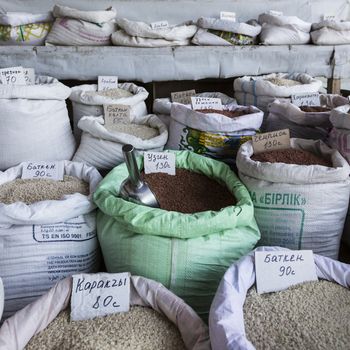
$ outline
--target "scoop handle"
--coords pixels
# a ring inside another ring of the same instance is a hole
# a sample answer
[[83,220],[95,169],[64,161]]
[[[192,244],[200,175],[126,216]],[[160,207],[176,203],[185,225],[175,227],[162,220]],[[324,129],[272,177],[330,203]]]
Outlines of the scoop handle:
[[130,144],[125,144],[122,148],[123,153],[125,162],[126,163],[129,174],[129,178],[132,184],[133,185],[137,188],[141,187],[143,183],[141,179],[139,170],[137,164],[134,151],[134,147]]

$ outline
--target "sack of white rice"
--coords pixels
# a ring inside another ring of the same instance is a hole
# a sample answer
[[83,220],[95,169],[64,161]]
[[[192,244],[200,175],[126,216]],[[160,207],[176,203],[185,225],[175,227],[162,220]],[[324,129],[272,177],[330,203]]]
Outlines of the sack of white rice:
[[53,18],[51,13],[38,14],[34,14],[22,12],[7,12],[0,15],[0,45],[44,45],[45,40],[52,24]]
[[0,275],[3,280],[5,291],[5,300],[4,317],[6,318],[44,293],[57,281],[78,272],[91,272],[98,271],[100,258],[98,241],[96,234],[95,207],[92,201],[92,195],[101,178],[97,170],[84,164],[67,161],[60,161],[57,166],[64,169],[64,176],[63,181],[59,181],[39,179],[21,179],[24,163],[0,173],[0,246],[2,250],[0,257]]
[[131,118],[131,124],[115,124],[112,128],[106,129],[103,117],[84,117],[78,122],[78,127],[83,131],[80,144],[73,158],[73,161],[81,162],[100,169],[111,169],[124,161],[122,149],[123,145],[131,143],[134,147],[137,155],[143,153],[143,151],[162,151],[168,139],[168,132],[166,126],[154,115],[148,115],[144,116]]
[[70,94],[71,89],[64,85],[54,78],[46,76],[36,76],[35,85],[10,85],[0,84],[0,170],[4,170],[21,162],[30,160],[49,161],[71,159],[75,150],[75,142],[71,127],[65,100]]
[[69,315],[69,305],[72,289],[72,278],[68,278],[57,283],[53,288],[40,298],[5,321],[0,331],[0,350],[17,350],[25,348],[27,350],[52,350],[56,349],[69,350],[86,350],[105,349],[124,350],[147,349],[174,350],[211,350],[208,328],[191,307],[159,283],[152,280],[137,276],[130,276],[130,311],[125,313],[118,313],[92,319],[80,321],[71,321]]
[[82,45],[97,46],[101,46],[110,45],[111,34],[116,30],[115,18],[117,13],[115,9],[109,8],[103,11],[84,11],[60,5],[54,5],[53,14],[56,19],[51,30],[46,39],[46,44],[78,46]]
[[[256,280],[254,250],[228,269],[221,281],[211,307],[209,319],[210,337],[213,350],[229,350],[240,349],[244,350],[265,349],[273,350],[282,349],[331,349],[347,350],[350,342],[349,322],[350,312],[350,268],[348,264],[342,263],[314,254],[317,277],[323,281],[310,282],[297,285],[283,291],[258,295],[254,287]],[[255,251],[268,251],[273,255],[274,251],[281,250],[281,247],[259,247]]]
[[268,109],[268,105],[276,99],[288,101],[291,101],[291,95],[293,94],[318,92],[322,86],[322,82],[304,73],[295,73],[291,74],[285,73],[273,73],[268,75],[256,76],[245,76],[234,80],[234,96],[240,105],[254,105],[266,113]]
[[311,38],[313,43],[317,45],[337,45],[350,44],[350,21],[341,21],[329,20],[325,20],[318,23],[314,23],[312,26]]
[[254,45],[257,41],[257,37],[261,30],[261,26],[256,21],[252,20],[245,23],[236,22],[229,20],[225,20],[214,18],[200,17],[197,22],[199,29],[193,38],[191,43],[198,45]]
[[73,112],[73,129],[76,140],[79,141],[81,136],[81,129],[78,128],[78,121],[84,116],[98,116],[103,115],[103,105],[118,104],[127,105],[131,107],[130,114],[135,117],[147,115],[147,110],[145,102],[149,94],[145,88],[136,85],[132,83],[119,83],[118,88],[101,91],[97,91],[99,87],[95,84],[88,84],[76,86],[72,88],[70,98],[72,102]]
[[264,13],[259,16],[258,21],[261,25],[260,42],[266,45],[284,45],[307,44],[310,42],[310,37],[311,23],[306,22],[295,16],[287,16]]
[[245,142],[260,129],[263,119],[263,112],[253,106],[246,107],[233,104],[225,105],[223,110],[194,110],[188,105],[173,103],[171,107],[171,120],[169,130],[169,139],[166,146],[167,149],[180,150],[189,150],[199,154],[211,157],[215,159],[221,160],[233,165],[235,162],[236,154],[241,144]]

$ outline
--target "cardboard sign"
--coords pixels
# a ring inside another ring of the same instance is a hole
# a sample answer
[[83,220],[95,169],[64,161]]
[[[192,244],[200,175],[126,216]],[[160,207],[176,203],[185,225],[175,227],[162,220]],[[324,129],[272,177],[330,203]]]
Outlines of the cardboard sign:
[[227,20],[235,22],[236,20],[236,13],[234,12],[221,11],[220,14],[220,19],[223,20]]
[[170,175],[175,175],[176,171],[175,164],[175,154],[166,152],[144,152],[144,166],[145,174],[156,173],[166,173]]
[[313,253],[311,250],[299,250],[295,251],[285,250],[281,251],[255,251],[255,261],[256,281],[257,291],[259,294],[278,291],[286,289],[290,286],[309,281],[318,281]]
[[289,129],[284,129],[282,130],[274,131],[266,133],[258,134],[252,136],[252,143],[253,149],[255,154],[260,153],[265,151],[281,149],[286,149],[290,148],[290,134]]
[[192,90],[182,91],[176,92],[172,92],[171,94],[171,98],[172,102],[175,102],[183,104],[191,104],[191,97],[194,96],[195,96],[196,92],[193,88]]
[[17,67],[12,67],[1,69],[0,70],[0,75],[1,83],[7,85],[26,85],[25,76],[23,67],[19,66]]
[[317,91],[316,93],[309,93],[293,94],[291,97],[292,104],[293,104],[300,107],[301,106],[320,106],[320,95]]
[[118,77],[116,76],[98,76],[98,91],[102,91],[111,89],[118,88]]
[[151,23],[150,25],[153,30],[165,29],[169,27],[168,21],[164,20],[163,21],[159,21]]
[[34,85],[35,83],[35,72],[34,68],[23,68],[24,71],[25,81],[27,85]]
[[73,321],[90,319],[116,313],[129,311],[130,303],[130,274],[127,272],[111,274],[109,273],[85,274],[81,274],[73,275],[73,282],[71,300],[71,318]]
[[270,10],[269,9],[268,14],[269,14],[273,16],[283,16],[283,12],[282,11]]
[[130,124],[131,122],[130,117],[131,111],[131,107],[127,105],[115,104],[113,105],[103,105],[104,111],[105,126],[107,129],[111,126],[115,124]]
[[191,97],[192,107],[193,110],[210,109],[223,110],[223,108],[222,103],[220,98],[216,98],[198,97]]
[[29,162],[23,163],[22,179],[49,179],[59,181],[63,181],[64,171],[64,166],[63,162],[54,162],[38,161]]

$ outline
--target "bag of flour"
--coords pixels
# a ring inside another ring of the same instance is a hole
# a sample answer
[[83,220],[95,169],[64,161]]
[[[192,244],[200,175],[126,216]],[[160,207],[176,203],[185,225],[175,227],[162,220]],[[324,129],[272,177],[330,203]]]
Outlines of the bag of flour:
[[118,83],[118,89],[113,89],[106,91],[97,91],[98,86],[95,84],[88,84],[76,86],[72,88],[70,98],[72,102],[73,112],[73,130],[76,140],[79,141],[81,136],[81,131],[77,126],[80,119],[84,116],[98,116],[103,115],[103,105],[118,104],[127,105],[131,107],[131,116],[143,116],[147,114],[147,110],[145,102],[149,94],[145,88],[136,85],[132,83]]
[[116,10],[112,8],[102,11],[83,11],[71,8],[65,6],[55,5],[53,10],[53,14],[56,19],[50,32],[46,40],[46,44],[78,46],[80,45],[101,46],[110,45],[110,39],[111,35],[116,29],[115,19],[116,15]]
[[[74,161],[85,163],[100,169],[111,169],[124,161],[122,149],[123,145],[128,144],[132,144],[135,148],[136,154],[145,151],[162,151],[168,139],[168,132],[166,126],[154,115],[148,115],[144,116],[131,118],[133,125],[137,124],[147,126],[155,131],[155,135],[149,139],[143,139],[131,134],[133,129],[130,129],[130,133],[107,130],[104,124],[104,119],[102,116],[98,117],[84,117],[79,121],[78,126],[83,132],[81,138],[81,142],[73,158]],[[123,127],[127,128],[127,124]]]
[[335,45],[350,44],[350,21],[342,21],[326,20],[319,23],[314,23],[312,26],[311,38],[313,43],[317,45]]
[[236,162],[240,178],[249,190],[254,204],[256,220],[261,231],[261,238],[259,245],[273,245],[285,247],[292,249],[310,249],[317,253],[337,260],[341,236],[348,206],[350,191],[350,167],[346,161],[339,152],[326,146],[322,141],[318,141],[299,139],[291,139],[291,148],[308,151],[330,161],[334,167],[329,167],[318,165],[297,165],[293,164],[262,162],[251,159],[254,153],[252,143],[248,142],[242,145],[238,153]]
[[310,41],[310,37],[311,23],[306,22],[302,20],[295,16],[272,15],[272,14],[266,13],[259,15],[258,21],[261,25],[260,42],[266,45],[283,45],[308,44]]
[[268,105],[276,99],[288,101],[291,101],[291,95],[301,93],[311,93],[318,92],[322,86],[322,82],[304,73],[294,73],[290,74],[286,73],[273,73],[268,75],[256,76],[245,76],[234,80],[234,95],[240,105],[254,105],[266,113],[268,109]]
[[[2,250],[0,257],[0,275],[3,280],[5,291],[5,299],[4,318],[9,316],[43,294],[59,280],[75,273],[99,271],[99,248],[96,235],[95,206],[92,201],[92,195],[101,179],[100,175],[97,170],[84,164],[67,161],[60,161],[59,165],[64,167],[64,174],[83,180],[88,186],[88,196],[80,193],[66,194],[62,193],[63,197],[59,200],[44,200],[29,204],[18,201],[11,204],[0,203],[0,246]],[[0,186],[21,177],[24,163],[0,173]],[[16,185],[17,189],[13,193],[15,199],[35,195],[26,192],[25,188]],[[5,190],[0,188],[0,193]]]
[[24,161],[35,160],[70,160],[74,153],[75,149],[75,142],[71,127],[65,100],[70,94],[70,88],[64,85],[54,78],[45,76],[36,76],[35,85],[0,85],[0,170],[5,170]]
[[171,120],[169,130],[169,139],[166,148],[177,150],[189,150],[199,154],[222,160],[230,164],[234,164],[237,151],[241,144],[246,141],[259,130],[263,119],[263,112],[253,106],[245,107],[234,104],[226,105],[223,111],[214,110],[214,112],[207,110],[192,110],[190,106],[174,103],[171,105]]
[[0,15],[0,45],[43,45],[47,35],[51,27],[53,19],[51,13],[40,14],[36,14],[17,12],[8,12]]

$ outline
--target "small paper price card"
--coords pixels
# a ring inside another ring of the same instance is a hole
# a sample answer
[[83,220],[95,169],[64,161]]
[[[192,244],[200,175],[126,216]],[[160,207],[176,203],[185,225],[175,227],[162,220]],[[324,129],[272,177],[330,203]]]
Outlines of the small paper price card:
[[27,85],[34,85],[35,83],[35,70],[32,68],[23,68],[24,71],[25,81]]
[[296,105],[297,106],[320,106],[320,95],[317,91],[316,93],[310,93],[294,94],[291,96],[292,104]]
[[23,67],[19,66],[17,67],[12,67],[1,69],[0,70],[0,74],[1,82],[2,84],[11,85],[26,85],[25,76]]
[[156,173],[166,173],[170,175],[175,175],[175,154],[168,152],[144,152],[144,166],[145,174]]
[[131,123],[130,116],[131,107],[127,105],[115,104],[113,105],[103,105],[104,109],[105,128],[109,129],[112,125],[117,124],[129,124]]
[[216,98],[198,97],[191,97],[192,107],[193,110],[208,109],[224,110],[223,109],[222,103],[220,98]]
[[252,143],[253,149],[255,154],[270,150],[285,149],[290,148],[290,133],[289,129],[282,129],[284,130],[279,130],[266,133],[258,134],[252,136]]
[[323,16],[323,20],[326,21],[326,20],[329,21],[336,21],[336,17],[335,15],[325,14]]
[[176,92],[172,92],[171,94],[171,98],[172,102],[175,102],[183,104],[191,104],[191,97],[195,96],[196,92],[193,88],[192,90],[182,91]]
[[274,10],[269,10],[268,13],[269,14],[273,16],[283,16],[283,12]]
[[116,76],[98,76],[98,91],[102,91],[111,89],[118,88],[118,77]]
[[22,179],[50,179],[54,180],[59,181],[63,180],[64,172],[64,162],[54,162],[38,161],[29,162],[23,163],[22,175]]
[[256,281],[257,291],[259,294],[278,291],[286,289],[290,286],[309,281],[318,281],[312,250],[299,250],[295,251],[287,250],[282,250],[280,251],[255,251],[255,261]]
[[163,21],[159,21],[151,23],[150,25],[153,30],[165,29],[169,27],[168,21],[164,20]]
[[236,13],[234,12],[221,11],[220,14],[220,19],[223,20],[229,20],[235,22],[236,20]]
[[126,272],[124,273],[112,273],[82,274],[73,275],[73,282],[71,300],[71,318],[73,321],[84,320],[116,313],[129,311],[130,303],[130,273]]

